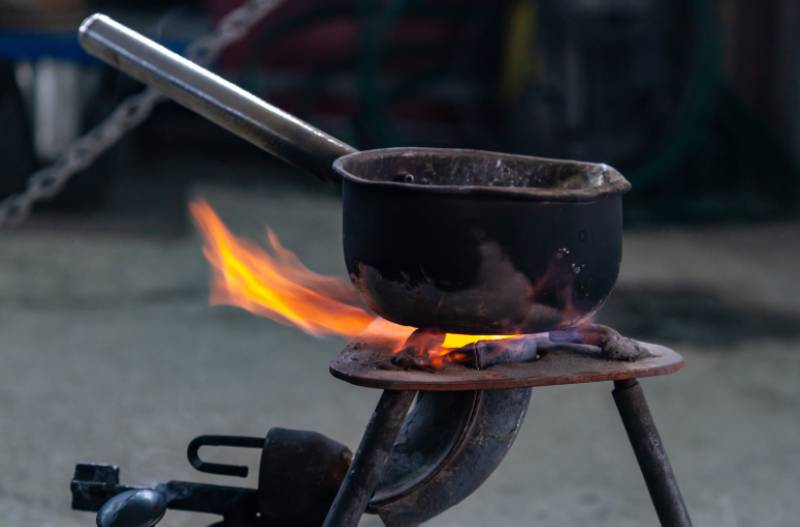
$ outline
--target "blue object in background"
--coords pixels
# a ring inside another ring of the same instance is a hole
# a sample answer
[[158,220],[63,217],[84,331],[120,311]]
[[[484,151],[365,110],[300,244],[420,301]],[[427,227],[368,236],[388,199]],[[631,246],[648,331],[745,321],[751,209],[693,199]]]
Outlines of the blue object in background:
[[[0,31],[0,60],[7,60],[12,62],[33,61],[46,57],[87,65],[98,64],[100,63],[84,51],[77,40],[77,27],[75,31],[44,32]],[[181,53],[187,48],[188,42],[173,40],[159,41],[171,50]]]

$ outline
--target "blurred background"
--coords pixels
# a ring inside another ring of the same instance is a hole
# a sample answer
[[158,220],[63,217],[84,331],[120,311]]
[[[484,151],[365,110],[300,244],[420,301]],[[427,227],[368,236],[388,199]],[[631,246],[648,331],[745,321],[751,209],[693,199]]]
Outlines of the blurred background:
[[[756,5],[738,0],[609,0],[529,1],[403,0],[379,2],[292,0],[279,7],[243,41],[231,47],[214,66],[228,78],[362,149],[403,145],[458,146],[610,162],[622,170],[635,185],[626,209],[630,220],[747,220],[789,215],[795,211],[799,189],[795,153],[800,142],[799,70],[795,36],[800,15],[794,1],[774,0]],[[237,4],[234,0],[195,2],[52,0],[22,1],[4,0],[0,39],[2,124],[15,132],[1,147],[7,168],[1,181],[0,194],[20,190],[33,166],[51,161],[70,140],[105,116],[123,96],[139,89],[132,81],[100,67],[82,52],[74,37],[75,26],[88,11],[103,10],[179,51]],[[203,147],[203,151],[240,157],[259,155],[240,141],[172,105],[166,105],[119,147],[135,158],[163,147],[170,152]],[[57,201],[58,205],[102,205],[131,162],[116,151],[71,183]]]
[[[622,275],[600,318],[633,337],[662,342],[685,354],[687,366],[679,375],[644,382],[696,524],[731,527],[795,525],[799,516],[800,372],[800,284],[798,280],[800,179],[800,4],[792,0],[385,0],[286,0],[212,65],[216,72],[360,149],[407,145],[465,147],[606,162],[615,166],[634,184],[625,201],[626,241]],[[91,525],[92,516],[69,511],[68,482],[76,461],[116,462],[129,483],[199,478],[183,459],[184,443],[200,433],[262,434],[271,425],[315,429],[355,447],[378,395],[331,379],[326,366],[342,343],[318,339],[235,310],[208,307],[208,269],[185,206],[192,197],[207,199],[234,231],[260,241],[267,225],[315,271],[343,275],[338,190],[290,167],[172,103],[163,103],[147,120],[75,177],[53,199],[37,204],[29,220],[0,232],[0,512],[4,525]],[[101,10],[180,52],[241,2],[237,0],[176,1],[0,0],[0,200],[23,190],[30,173],[55,161],[71,142],[100,122],[142,86],[89,58],[76,43],[76,28],[85,15]],[[605,385],[538,389],[517,444],[499,470],[475,495],[430,525],[655,525],[654,514]],[[165,525],[203,525],[205,519],[169,513]]]

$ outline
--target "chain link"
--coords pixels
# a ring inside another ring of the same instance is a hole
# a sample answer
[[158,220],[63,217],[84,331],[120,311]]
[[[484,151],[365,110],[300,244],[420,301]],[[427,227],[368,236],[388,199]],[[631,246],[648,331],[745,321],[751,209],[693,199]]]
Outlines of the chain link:
[[[167,99],[159,92],[149,87],[141,92],[127,98],[101,123],[71,144],[54,163],[35,172],[28,179],[26,189],[20,193],[7,197],[0,202],[0,227],[19,225],[28,217],[34,204],[52,198],[58,194],[73,175],[85,169],[126,134],[147,119],[155,106]],[[212,32],[193,41],[186,49],[185,56],[197,64],[206,65],[213,63],[225,48],[244,37],[270,12],[283,0],[249,0],[223,17]]]

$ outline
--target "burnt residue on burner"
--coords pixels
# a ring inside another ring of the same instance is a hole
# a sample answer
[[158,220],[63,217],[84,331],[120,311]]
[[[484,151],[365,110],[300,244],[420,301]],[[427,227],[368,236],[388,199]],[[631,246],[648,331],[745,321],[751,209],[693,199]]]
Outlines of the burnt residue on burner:
[[[427,371],[435,371],[442,368],[446,364],[452,364],[475,369],[485,369],[501,364],[530,362],[536,360],[540,357],[539,353],[540,341],[530,335],[529,337],[479,341],[455,350],[442,350],[440,355],[431,356],[425,348],[419,348],[420,341],[413,342],[405,347],[392,357],[391,363],[402,369],[413,369]],[[445,337],[440,333],[441,341]],[[431,341],[437,337],[431,336]]]
[[393,362],[382,360],[389,351],[381,345],[371,346],[368,342],[354,341],[347,345],[347,350],[351,352],[347,354],[347,360],[351,362],[361,363],[371,368],[382,370],[392,370],[396,367],[391,363]]
[[651,357],[651,352],[636,341],[626,337],[609,327],[597,325],[588,325],[580,328],[539,334],[533,334],[494,340],[481,340],[457,349],[443,349],[442,345],[445,339],[445,333],[427,330],[417,330],[409,338],[402,349],[392,357],[390,363],[393,367],[434,372],[450,364],[475,369],[486,369],[502,364],[525,363],[538,360],[542,355],[553,352],[576,353],[612,361],[635,361]]
[[427,358],[405,350],[402,350],[394,355],[389,363],[394,367],[404,370],[415,370],[431,372],[435,372],[440,368],[435,367],[431,361]]
[[391,364],[404,369],[415,369],[429,371],[433,371],[441,367],[444,362],[443,356],[436,356],[432,357],[430,351],[440,349],[444,342],[445,338],[445,333],[433,330],[428,330],[418,329],[411,334],[404,344],[403,348],[392,357]]
[[464,366],[479,369],[484,369],[501,364],[530,362],[540,359],[540,344],[536,338],[529,338],[509,339],[498,341],[480,341],[470,346],[469,352],[464,352],[465,360],[461,362]]
[[646,348],[636,341],[621,334],[608,326],[593,324],[577,330],[569,330],[565,332],[551,332],[551,337],[554,341],[559,342],[558,335],[567,335],[566,343],[573,342],[577,340],[582,344],[599,348],[600,357],[609,360],[633,361],[653,356]]

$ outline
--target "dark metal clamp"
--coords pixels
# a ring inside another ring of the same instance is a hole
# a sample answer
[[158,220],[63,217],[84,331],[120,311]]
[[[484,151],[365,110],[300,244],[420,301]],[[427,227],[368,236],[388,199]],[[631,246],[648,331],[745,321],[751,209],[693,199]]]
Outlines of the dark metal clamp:
[[315,432],[272,428],[264,438],[210,435],[199,436],[189,443],[186,454],[190,462],[200,472],[240,477],[247,477],[247,466],[205,462],[199,456],[200,447],[215,446],[261,449],[258,489],[181,481],[170,481],[146,487],[120,484],[119,468],[113,465],[77,464],[71,484],[73,510],[97,511],[97,526],[102,527],[152,527],[159,523],[168,509],[215,514],[223,518],[213,527],[259,527],[265,525],[296,525],[300,527],[318,527],[322,522],[349,467],[352,455],[346,446]]

